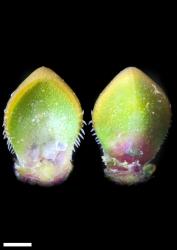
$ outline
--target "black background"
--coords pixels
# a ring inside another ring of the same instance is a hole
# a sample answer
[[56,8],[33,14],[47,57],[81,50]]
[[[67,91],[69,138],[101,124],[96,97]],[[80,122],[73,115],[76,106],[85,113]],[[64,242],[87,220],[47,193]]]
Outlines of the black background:
[[0,241],[14,242],[32,241],[34,247],[54,245],[61,248],[61,244],[86,247],[96,247],[96,243],[110,244],[115,243],[116,248],[121,244],[139,247],[166,242],[170,245],[172,237],[172,228],[175,224],[175,194],[176,182],[175,178],[176,158],[176,118],[177,52],[173,27],[166,23],[167,11],[158,16],[156,11],[148,12],[141,11],[136,13],[129,8],[131,15],[127,12],[127,6],[112,10],[96,8],[92,6],[76,6],[77,12],[69,5],[63,9],[46,5],[45,10],[34,7],[27,13],[28,5],[18,15],[15,11],[12,19],[10,12],[2,22],[0,54],[0,122],[3,123],[3,112],[10,95],[21,82],[37,67],[44,66],[51,68],[63,78],[75,92],[78,97],[85,112],[84,119],[87,123],[91,118],[90,113],[99,94],[103,89],[118,72],[128,66],[136,66],[148,74],[163,87],[172,104],[173,120],[168,136],[155,161],[158,167],[154,177],[149,182],[131,187],[124,187],[116,185],[104,177],[100,150],[90,132],[91,126],[85,126],[86,136],[80,147],[74,155],[74,169],[67,181],[58,186],[47,188],[32,186],[19,182],[13,174],[13,157],[7,149],[6,141],[0,136],[0,212],[0,226],[1,230]]

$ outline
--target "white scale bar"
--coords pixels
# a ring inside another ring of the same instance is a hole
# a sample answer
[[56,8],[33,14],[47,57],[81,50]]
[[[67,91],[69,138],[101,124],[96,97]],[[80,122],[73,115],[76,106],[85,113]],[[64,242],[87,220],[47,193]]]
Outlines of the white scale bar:
[[3,243],[3,247],[32,247],[32,243]]

